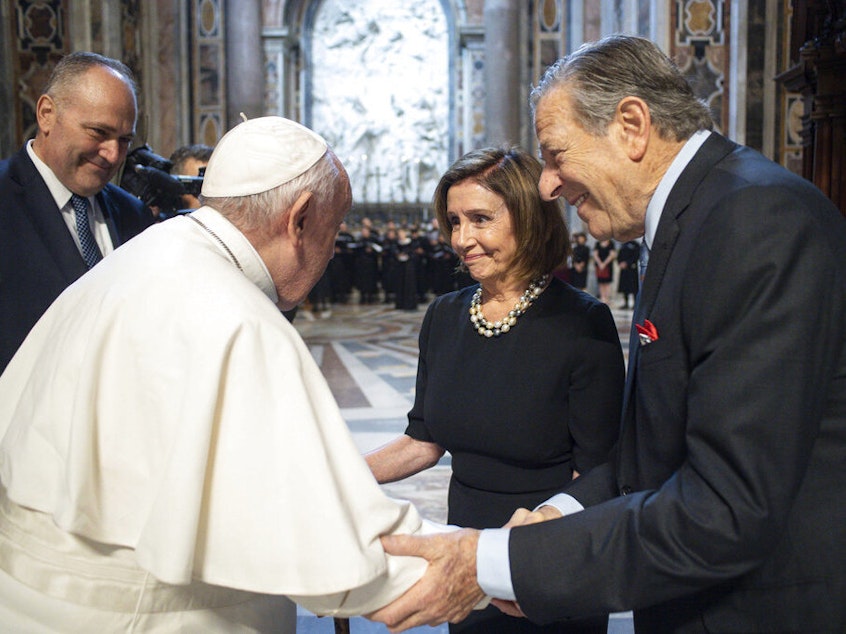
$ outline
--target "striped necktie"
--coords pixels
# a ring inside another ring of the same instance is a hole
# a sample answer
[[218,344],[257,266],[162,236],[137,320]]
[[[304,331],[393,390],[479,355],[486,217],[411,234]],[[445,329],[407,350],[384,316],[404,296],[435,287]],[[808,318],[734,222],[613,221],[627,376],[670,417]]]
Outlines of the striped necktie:
[[89,269],[102,259],[102,254],[94,238],[89,222],[88,214],[89,208],[89,202],[87,198],[73,194],[71,198],[71,204],[75,212],[75,218],[77,231],[83,257]]
[[640,248],[638,264],[639,268],[639,280],[641,286],[645,277],[648,262],[649,258],[649,249],[644,240],[640,243]]

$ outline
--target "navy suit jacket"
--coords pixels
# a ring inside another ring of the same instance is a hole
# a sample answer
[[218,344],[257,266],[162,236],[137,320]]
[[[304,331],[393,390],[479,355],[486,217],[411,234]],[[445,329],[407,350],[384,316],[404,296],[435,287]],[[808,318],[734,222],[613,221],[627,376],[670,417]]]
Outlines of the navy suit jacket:
[[[0,373],[4,369],[32,327],[58,295],[69,285],[87,271],[86,265],[48,188],[23,147],[9,159],[0,162]],[[155,222],[151,213],[141,201],[118,187],[108,184],[96,197],[103,213],[115,248]]]
[[680,176],[665,205],[652,249],[635,322],[652,321],[659,339],[645,345],[632,341],[620,439],[611,460],[571,483],[567,491],[586,506],[585,511],[558,520],[512,530],[509,545],[513,585],[522,610],[534,621],[547,622],[573,616],[634,609],[637,632],[846,632],[846,219],[814,186],[754,152],[713,133]]

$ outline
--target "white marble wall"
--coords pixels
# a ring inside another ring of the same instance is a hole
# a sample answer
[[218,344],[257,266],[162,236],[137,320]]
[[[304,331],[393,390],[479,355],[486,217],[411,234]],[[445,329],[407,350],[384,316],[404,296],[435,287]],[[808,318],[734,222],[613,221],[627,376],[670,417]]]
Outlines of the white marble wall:
[[408,203],[430,200],[440,175],[448,167],[449,131],[449,41],[446,18],[439,0],[418,0],[413,3],[401,3],[394,0],[366,0],[353,3],[343,0],[324,0],[316,14],[311,40],[312,98],[311,125],[328,139],[350,173],[354,198],[357,202]]

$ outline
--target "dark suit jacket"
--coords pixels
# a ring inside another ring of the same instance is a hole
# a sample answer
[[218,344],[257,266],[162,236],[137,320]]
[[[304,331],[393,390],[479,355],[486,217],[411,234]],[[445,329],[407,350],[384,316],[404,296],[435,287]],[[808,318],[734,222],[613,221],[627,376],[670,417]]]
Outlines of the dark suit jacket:
[[[34,324],[58,295],[88,269],[49,190],[28,155],[25,146],[9,159],[0,162],[0,373],[4,369]],[[142,202],[116,186],[110,184],[96,197],[108,225],[113,245],[117,247],[153,223],[152,215]]]
[[587,507],[585,511],[559,520],[512,530],[510,544],[512,579],[520,606],[530,618],[543,623],[570,616],[633,609],[638,632],[846,632],[846,235],[846,220],[815,187],[752,151],[713,134],[700,149],[671,192],[657,230],[636,321],[648,318],[658,328],[659,340],[631,351],[620,440],[613,460],[573,482],[567,491]]

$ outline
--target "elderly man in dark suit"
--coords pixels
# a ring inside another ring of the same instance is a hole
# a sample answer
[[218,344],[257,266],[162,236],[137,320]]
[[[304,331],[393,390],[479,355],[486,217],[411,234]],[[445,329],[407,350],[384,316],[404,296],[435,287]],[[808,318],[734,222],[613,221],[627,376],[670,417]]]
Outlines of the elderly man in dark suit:
[[431,563],[426,576],[399,601],[373,615],[398,631],[418,624],[461,619],[486,592],[506,612],[542,623],[584,615],[633,609],[637,632],[846,632],[846,222],[834,205],[810,183],[712,131],[710,117],[673,64],[649,40],[614,36],[586,46],[551,66],[532,95],[535,125],[545,166],[539,185],[545,198],[565,197],[596,237],[629,240],[642,237],[650,250],[643,288],[635,312],[620,441],[607,463],[586,473],[536,511],[518,511],[507,528],[480,532],[465,530],[431,540],[391,537],[383,540],[389,553],[424,555]]
[[57,65],[36,107],[38,134],[10,159],[0,162],[0,373],[6,366],[27,334],[49,305],[67,287],[112,250],[153,223],[152,215],[139,200],[109,182],[123,163],[136,129],[136,86],[130,70],[121,62],[92,53],[81,52],[65,56]]

